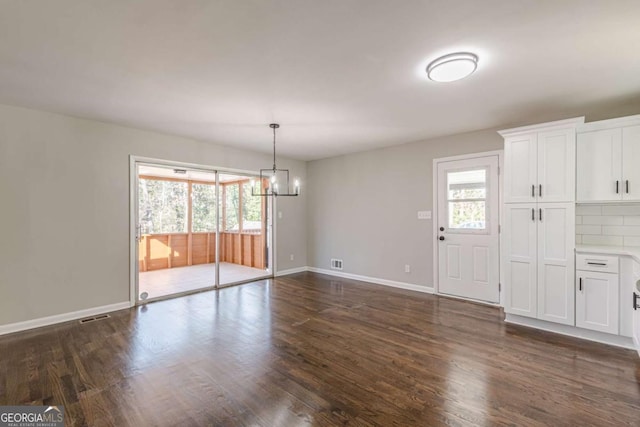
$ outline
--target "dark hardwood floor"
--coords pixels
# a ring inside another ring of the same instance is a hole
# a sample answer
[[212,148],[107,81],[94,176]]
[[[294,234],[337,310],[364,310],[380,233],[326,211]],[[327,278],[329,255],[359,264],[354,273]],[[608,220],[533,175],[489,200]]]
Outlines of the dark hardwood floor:
[[306,425],[411,426],[461,425],[572,426],[640,425],[640,359],[635,352],[504,324],[501,310],[471,303],[311,273],[300,274],[154,303],[139,308],[112,313],[110,318],[81,325],[75,322],[0,337],[0,405],[31,404],[64,404],[69,425],[112,426],[302,426]]

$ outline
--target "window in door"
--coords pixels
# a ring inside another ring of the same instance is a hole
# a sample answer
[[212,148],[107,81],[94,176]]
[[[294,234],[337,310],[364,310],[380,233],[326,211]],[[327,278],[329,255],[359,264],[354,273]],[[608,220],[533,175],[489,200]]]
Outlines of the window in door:
[[481,233],[486,232],[487,226],[486,222],[487,214],[487,168],[457,171],[447,173],[447,202],[448,227],[450,231],[472,232]]

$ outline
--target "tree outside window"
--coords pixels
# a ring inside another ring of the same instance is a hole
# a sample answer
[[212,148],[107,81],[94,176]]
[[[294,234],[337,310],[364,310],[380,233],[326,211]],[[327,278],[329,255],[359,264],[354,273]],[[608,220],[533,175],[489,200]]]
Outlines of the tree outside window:
[[188,190],[187,183],[170,181],[145,179],[139,179],[138,195],[139,199],[141,233],[146,234],[179,233],[183,233],[187,231],[187,219],[188,202],[187,198]]
[[192,183],[192,232],[216,232],[216,208],[217,210],[216,199],[215,184],[206,184]]
[[237,183],[225,185],[224,198],[225,196],[225,209],[224,216],[225,231],[239,231],[239,184]]
[[262,205],[263,197],[252,196],[251,186],[249,182],[244,182],[242,186],[243,191],[242,204],[242,221],[243,219],[242,227],[243,231],[252,232],[260,232],[262,229]]

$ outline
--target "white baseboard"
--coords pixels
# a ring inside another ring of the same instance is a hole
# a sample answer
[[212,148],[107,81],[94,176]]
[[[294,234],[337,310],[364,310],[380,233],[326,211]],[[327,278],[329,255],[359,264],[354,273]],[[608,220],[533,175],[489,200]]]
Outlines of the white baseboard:
[[313,267],[307,267],[308,271],[329,275],[345,278],[368,282],[376,284],[398,288],[431,294],[435,293],[433,287],[428,287],[409,283],[401,282],[378,278],[347,273],[334,270],[330,270]]
[[285,276],[286,275],[298,273],[308,271],[309,267],[305,266],[301,267],[300,267],[289,269],[278,271],[275,273],[275,277]]
[[505,320],[506,323],[529,327],[559,334],[601,343],[631,349],[635,349],[632,338],[589,330],[572,326],[559,324],[512,314],[507,314]]
[[130,308],[131,305],[129,301],[118,303],[71,312],[14,323],[4,325],[0,325],[0,335],[3,335],[26,330],[60,323],[115,311],[123,309]]

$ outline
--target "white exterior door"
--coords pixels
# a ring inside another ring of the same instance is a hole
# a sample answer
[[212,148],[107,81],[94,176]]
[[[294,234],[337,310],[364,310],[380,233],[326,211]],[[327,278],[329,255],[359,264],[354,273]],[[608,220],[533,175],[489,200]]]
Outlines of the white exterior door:
[[575,260],[574,254],[575,240],[575,205],[571,203],[539,203],[537,208],[538,264],[537,271],[538,295],[537,314],[539,319],[570,325],[574,325],[574,282]]
[[537,133],[537,175],[538,179],[537,194],[538,202],[570,202],[575,200],[575,130],[571,128]]
[[621,129],[611,129],[578,134],[577,141],[577,201],[607,201],[622,200],[622,134]]
[[505,217],[503,227],[503,263],[505,290],[505,312],[513,314],[536,318],[537,313],[537,206],[534,202],[525,204],[509,204],[504,206]]
[[618,313],[619,313],[618,286],[618,274],[594,272],[587,272],[581,271],[578,275],[576,286],[576,326],[597,331],[614,334],[618,334],[619,330]]
[[505,138],[505,165],[504,198],[504,203],[524,203],[536,200],[538,179],[537,178],[537,134],[534,132]]
[[438,293],[458,296],[495,303],[499,302],[499,198],[498,155],[492,155],[469,159],[439,162],[437,168],[437,190],[438,264]]
[[622,165],[623,177],[622,193],[624,200],[640,200],[640,169],[639,165],[640,161],[640,126],[623,127],[623,135],[622,139],[623,143],[622,151],[623,167]]

